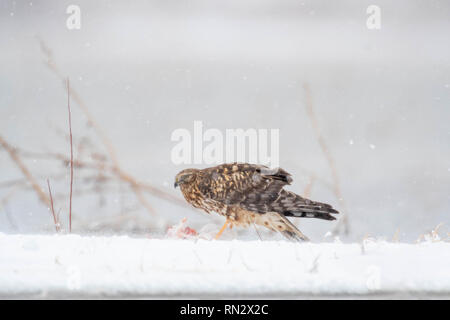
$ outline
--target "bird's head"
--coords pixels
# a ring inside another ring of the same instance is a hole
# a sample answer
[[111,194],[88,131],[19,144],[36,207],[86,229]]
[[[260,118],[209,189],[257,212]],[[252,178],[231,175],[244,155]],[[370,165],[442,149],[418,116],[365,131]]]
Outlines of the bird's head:
[[176,175],[175,180],[174,186],[175,188],[184,184],[188,184],[193,182],[195,180],[197,169],[186,169],[181,171]]

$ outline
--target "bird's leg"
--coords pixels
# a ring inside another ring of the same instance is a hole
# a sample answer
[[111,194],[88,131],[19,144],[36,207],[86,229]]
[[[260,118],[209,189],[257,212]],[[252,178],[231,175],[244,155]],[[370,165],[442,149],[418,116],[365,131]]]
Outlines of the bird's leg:
[[226,228],[229,222],[229,220],[227,219],[222,227],[217,234],[216,233],[215,239],[219,239],[219,238],[222,234]]

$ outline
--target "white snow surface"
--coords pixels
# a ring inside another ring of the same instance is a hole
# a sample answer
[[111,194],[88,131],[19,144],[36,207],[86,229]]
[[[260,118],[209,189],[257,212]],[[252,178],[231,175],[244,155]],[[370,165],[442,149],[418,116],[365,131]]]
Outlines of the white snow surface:
[[294,243],[283,241],[227,241],[150,239],[121,236],[102,237],[71,235],[14,235],[0,234],[0,297],[60,298],[75,297],[212,297],[291,297],[331,295],[360,295],[402,293],[434,294],[448,296],[450,292],[450,242],[425,242],[417,244],[409,244],[367,240],[362,243],[345,244],[341,243]]

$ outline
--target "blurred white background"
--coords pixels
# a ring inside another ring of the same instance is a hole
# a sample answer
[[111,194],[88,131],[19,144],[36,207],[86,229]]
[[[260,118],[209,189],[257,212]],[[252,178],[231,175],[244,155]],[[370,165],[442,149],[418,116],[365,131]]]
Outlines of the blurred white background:
[[[71,83],[114,145],[122,168],[142,180],[181,198],[181,192],[172,188],[175,174],[186,167],[171,163],[171,132],[178,128],[193,129],[193,120],[202,120],[206,128],[280,129],[280,165],[294,176],[291,191],[302,193],[310,178],[304,168],[331,184],[330,168],[320,148],[305,109],[304,83],[310,86],[315,113],[336,165],[349,214],[351,233],[346,239],[356,240],[367,234],[391,239],[397,231],[401,240],[411,241],[443,222],[447,231],[450,220],[450,46],[448,38],[450,27],[450,3],[445,1],[262,1],[26,1],[0,1],[0,135],[15,146],[38,152],[69,152],[67,141],[55,127],[67,132],[67,95],[58,78],[48,69],[37,36],[46,43],[62,73],[70,77]],[[2,187],[0,211],[0,232],[52,232],[52,222],[49,212],[31,191]],[[133,193],[107,192],[101,208],[96,195],[74,197],[74,232],[85,232],[76,219],[94,220],[119,214],[119,205],[136,202]],[[148,200],[166,224],[159,223],[154,231],[164,232],[165,227],[185,217],[196,227],[221,220],[150,196]],[[61,171],[60,164],[38,158],[25,161],[46,191],[45,177]],[[77,104],[72,102],[74,140],[95,135]],[[335,223],[318,220],[300,220],[301,229],[314,240],[319,240]],[[20,172],[4,150],[0,150],[0,182],[21,178]],[[309,197],[339,207],[338,200],[324,182],[316,181]],[[68,30],[66,9],[71,3],[81,7],[81,30]],[[381,30],[368,30],[366,8],[373,3],[381,8]],[[124,230],[137,221],[151,224],[152,217],[143,209],[135,211],[136,218],[121,223]],[[55,193],[68,191],[67,177],[53,184]],[[67,215],[67,198],[55,199],[64,221]],[[75,190],[82,190],[87,184],[75,170]],[[258,237],[253,230],[249,230],[250,237]]]

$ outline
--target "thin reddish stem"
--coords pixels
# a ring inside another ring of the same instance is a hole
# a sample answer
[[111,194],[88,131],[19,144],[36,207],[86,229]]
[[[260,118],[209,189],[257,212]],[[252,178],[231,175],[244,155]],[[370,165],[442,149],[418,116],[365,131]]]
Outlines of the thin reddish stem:
[[68,98],[67,103],[68,107],[69,123],[69,128],[70,146],[70,150],[71,154],[70,159],[70,186],[69,205],[69,231],[71,234],[72,228],[72,204],[73,182],[73,148],[72,129],[71,118],[70,97],[70,89],[69,78],[67,78],[67,88]]
[[54,204],[51,189],[49,179],[47,179],[47,182],[49,194],[51,207],[51,211],[53,216],[54,223],[56,232],[59,232],[60,228],[59,226],[59,222],[54,210]]

